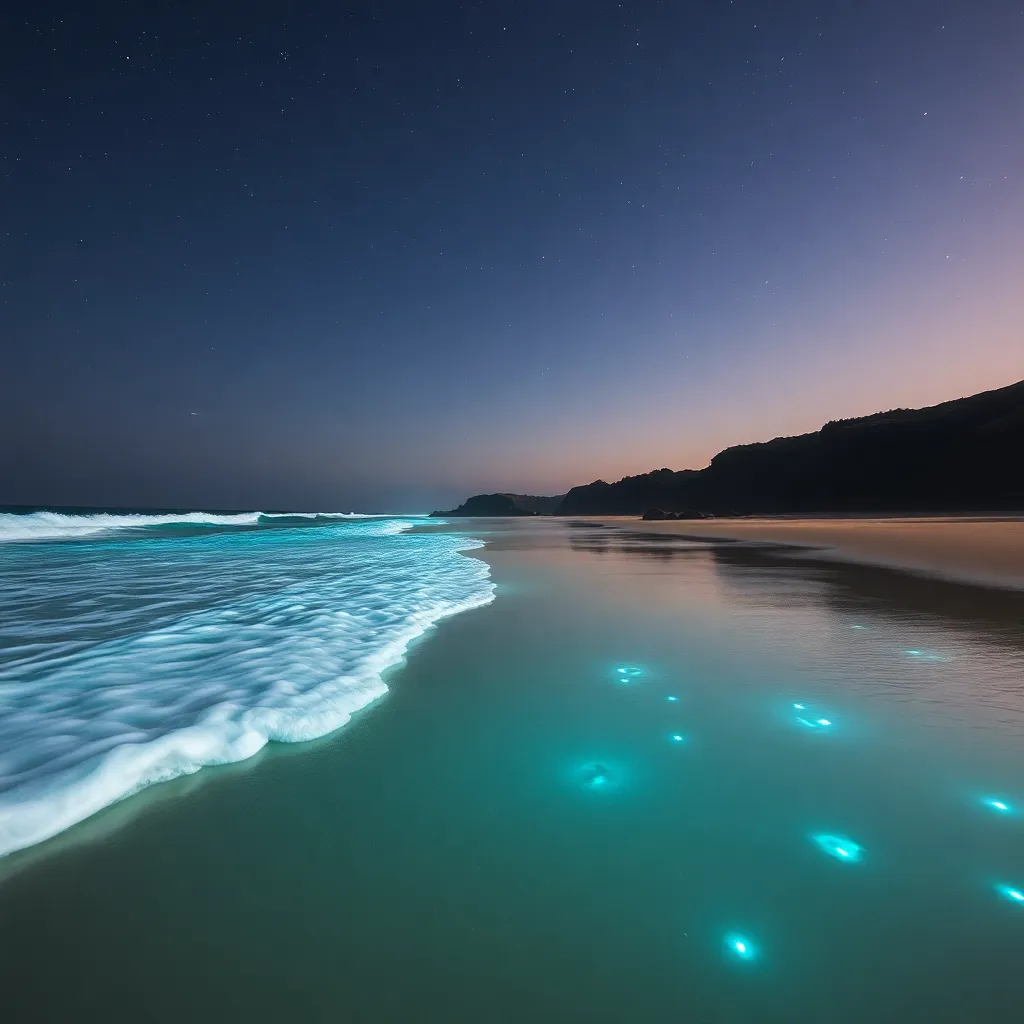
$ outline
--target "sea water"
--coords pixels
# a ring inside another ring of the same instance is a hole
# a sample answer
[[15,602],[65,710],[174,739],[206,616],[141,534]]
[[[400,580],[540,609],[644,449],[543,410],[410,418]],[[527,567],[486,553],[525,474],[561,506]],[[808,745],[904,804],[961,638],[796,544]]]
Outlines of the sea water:
[[385,693],[381,672],[400,660],[409,643],[443,616],[489,601],[493,589],[484,563],[459,554],[479,544],[470,538],[410,533],[414,518],[265,514],[68,514],[43,511],[0,516],[0,856],[41,841],[146,786],[213,765],[247,759],[269,741],[296,742],[319,737],[343,726],[353,713]]
[[[735,1022],[739,1024],[955,1024],[1020,1020],[1024,917],[1024,597],[872,568],[821,562],[749,547],[646,536],[625,527],[555,520],[424,525],[372,541],[445,554],[445,573],[476,572],[482,599],[492,578],[495,600],[443,621],[388,678],[389,696],[316,744],[268,744],[258,757],[157,785],[47,842],[0,861],[0,980],[5,1018],[18,1021],[345,1020],[364,1022]],[[332,587],[325,531],[396,529],[392,524],[314,523],[277,538],[271,526],[160,526],[175,549],[260,541],[224,571],[244,591],[254,590],[276,546],[309,544],[310,558],[296,553],[293,573],[323,573],[316,588]],[[106,617],[83,600],[36,617],[79,623],[84,640]],[[249,652],[256,657],[291,620],[282,614]],[[128,545],[136,534],[123,531],[73,543]],[[417,569],[390,596],[405,599]],[[106,587],[120,608],[129,587]],[[111,556],[87,563],[98,579]],[[199,590],[180,598],[210,604]]]

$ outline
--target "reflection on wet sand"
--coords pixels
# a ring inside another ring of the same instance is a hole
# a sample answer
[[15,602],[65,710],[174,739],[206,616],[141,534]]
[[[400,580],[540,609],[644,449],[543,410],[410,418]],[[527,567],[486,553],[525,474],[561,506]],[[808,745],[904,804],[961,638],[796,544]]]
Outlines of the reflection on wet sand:
[[580,552],[616,553],[668,562],[677,559],[710,560],[723,583],[735,585],[739,600],[757,602],[759,592],[767,603],[777,604],[780,584],[803,583],[786,589],[787,602],[808,606],[825,605],[850,618],[872,614],[930,617],[943,624],[975,631],[989,640],[1024,650],[1024,593],[939,578],[921,576],[894,568],[824,559],[811,550],[734,540],[698,541],[668,534],[656,534],[592,523],[588,532],[578,522],[569,536],[570,549]]

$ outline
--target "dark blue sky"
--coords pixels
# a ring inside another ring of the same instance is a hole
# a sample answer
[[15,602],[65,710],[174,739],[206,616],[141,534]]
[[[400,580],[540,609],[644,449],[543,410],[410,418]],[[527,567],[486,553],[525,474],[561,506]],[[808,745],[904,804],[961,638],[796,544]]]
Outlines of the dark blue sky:
[[698,467],[724,445],[805,430],[833,417],[943,400],[1024,377],[1024,59],[1024,13],[1019,2],[830,2],[492,3],[17,5],[0,22],[2,201],[0,205],[0,503],[419,510],[493,488],[547,492],[661,466]]

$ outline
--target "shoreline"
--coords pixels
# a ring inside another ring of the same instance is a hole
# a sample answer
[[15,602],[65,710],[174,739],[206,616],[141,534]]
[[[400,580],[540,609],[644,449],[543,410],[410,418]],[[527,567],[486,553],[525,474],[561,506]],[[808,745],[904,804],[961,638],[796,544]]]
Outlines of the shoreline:
[[641,532],[703,542],[735,542],[770,546],[794,554],[812,554],[816,558],[872,565],[974,585],[1015,590],[1024,589],[1024,517],[1002,516],[985,517],[899,518],[772,518],[648,521],[630,517],[580,517],[573,518]]

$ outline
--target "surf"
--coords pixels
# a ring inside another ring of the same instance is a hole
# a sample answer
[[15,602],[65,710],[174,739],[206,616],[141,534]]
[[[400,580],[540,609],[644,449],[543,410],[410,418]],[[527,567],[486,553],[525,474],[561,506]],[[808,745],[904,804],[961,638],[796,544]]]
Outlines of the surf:
[[[481,543],[465,537],[411,530],[420,520],[330,515],[292,526],[282,517],[253,512],[227,516],[200,513],[166,516],[29,514],[39,531],[49,530],[49,541],[0,547],[0,626],[6,639],[0,651],[0,856],[41,842],[148,786],[214,765],[244,760],[270,742],[301,743],[335,731],[388,690],[381,675],[404,658],[408,645],[444,617],[490,602],[494,591],[485,562],[463,554]],[[137,526],[164,527],[180,524],[221,527],[208,534],[137,534]]]

